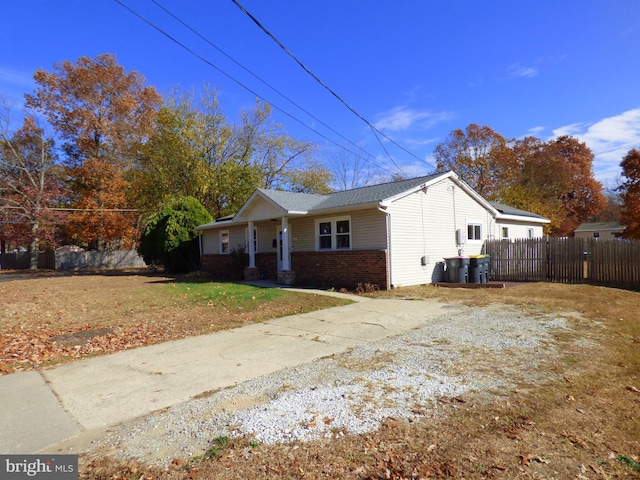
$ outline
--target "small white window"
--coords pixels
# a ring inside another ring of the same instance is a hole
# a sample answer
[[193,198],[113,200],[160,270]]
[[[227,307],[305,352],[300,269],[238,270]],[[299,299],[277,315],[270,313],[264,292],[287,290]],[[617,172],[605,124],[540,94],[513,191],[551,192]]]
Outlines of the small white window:
[[508,227],[502,227],[502,237],[503,239],[507,239],[509,238],[509,234]]
[[533,239],[534,237],[534,229],[532,228],[528,228],[528,237],[529,239]]
[[471,223],[470,222],[467,226],[467,234],[468,232],[467,239],[470,241],[480,241],[482,238],[481,234],[482,232],[481,224]]
[[229,232],[230,231],[226,230],[220,232],[220,253],[223,254],[228,254],[229,252]]
[[338,217],[340,218],[324,219],[316,221],[317,250],[346,250],[351,249],[351,230],[350,225],[351,221],[350,217]]

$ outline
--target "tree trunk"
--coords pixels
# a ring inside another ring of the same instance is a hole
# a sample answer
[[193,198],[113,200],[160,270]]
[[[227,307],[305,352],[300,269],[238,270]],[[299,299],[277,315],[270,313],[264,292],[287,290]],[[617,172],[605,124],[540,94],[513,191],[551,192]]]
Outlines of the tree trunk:
[[39,226],[37,222],[32,223],[32,240],[30,246],[30,270],[38,270],[38,265],[39,243],[38,232]]

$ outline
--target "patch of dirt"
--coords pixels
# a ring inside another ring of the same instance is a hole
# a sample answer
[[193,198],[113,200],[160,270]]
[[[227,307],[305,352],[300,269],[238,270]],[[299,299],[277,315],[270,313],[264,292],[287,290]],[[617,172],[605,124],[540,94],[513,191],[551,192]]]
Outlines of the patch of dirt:
[[58,335],[49,338],[51,342],[60,344],[64,347],[79,347],[88,346],[93,339],[115,333],[113,328],[100,328],[96,329],[92,329]]

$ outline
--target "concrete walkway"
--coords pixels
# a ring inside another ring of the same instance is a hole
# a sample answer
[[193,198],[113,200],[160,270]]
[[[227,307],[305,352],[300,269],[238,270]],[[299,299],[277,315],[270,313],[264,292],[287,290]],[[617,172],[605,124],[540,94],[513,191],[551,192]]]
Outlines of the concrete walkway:
[[0,376],[0,454],[41,452],[80,453],[81,439],[99,435],[107,428],[188,400],[204,392],[226,388],[252,378],[344,351],[359,344],[398,334],[421,325],[442,312],[442,305],[434,301],[383,300],[349,296],[357,303],[299,315],[285,317],[226,331],[168,342],[74,362],[51,369]]

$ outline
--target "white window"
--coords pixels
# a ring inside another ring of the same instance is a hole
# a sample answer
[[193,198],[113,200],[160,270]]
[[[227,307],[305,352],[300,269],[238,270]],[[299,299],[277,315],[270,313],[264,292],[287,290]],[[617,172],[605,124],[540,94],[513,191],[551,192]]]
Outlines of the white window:
[[467,226],[467,239],[470,241],[481,241],[482,239],[482,228],[481,224],[475,223],[469,223]]
[[346,250],[351,249],[351,238],[350,217],[337,217],[339,218],[322,219],[316,221],[316,246],[317,250]]
[[528,237],[529,239],[533,239],[534,237],[534,229],[532,228],[528,228]]
[[225,230],[220,232],[220,253],[222,254],[226,254],[230,253],[229,248],[229,230]]
[[508,227],[502,227],[502,237],[503,239],[507,239],[509,238],[509,234]]
[[[259,252],[258,251],[258,245],[257,228],[254,228],[253,231],[254,252],[255,253]],[[249,250],[248,229],[247,227],[245,230],[245,251],[248,252]]]

